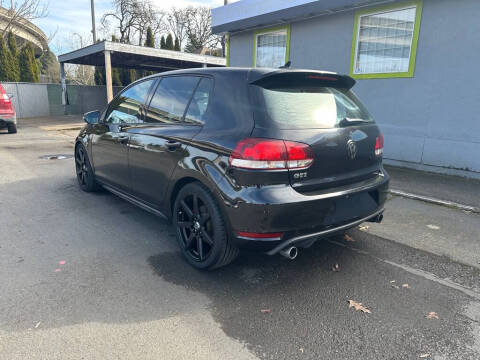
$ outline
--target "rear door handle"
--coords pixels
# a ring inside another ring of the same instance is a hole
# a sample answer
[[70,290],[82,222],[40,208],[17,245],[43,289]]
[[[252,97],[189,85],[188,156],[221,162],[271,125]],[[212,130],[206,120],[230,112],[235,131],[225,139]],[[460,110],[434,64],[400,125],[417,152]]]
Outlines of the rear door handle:
[[171,141],[167,141],[167,147],[169,151],[174,151],[182,146],[180,142],[169,140]]

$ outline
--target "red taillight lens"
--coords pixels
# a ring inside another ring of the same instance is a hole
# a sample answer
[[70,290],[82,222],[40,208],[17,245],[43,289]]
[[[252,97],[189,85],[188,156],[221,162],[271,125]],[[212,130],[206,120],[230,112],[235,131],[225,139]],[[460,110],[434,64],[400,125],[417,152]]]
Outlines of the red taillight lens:
[[375,155],[378,156],[379,156],[383,155],[384,141],[383,135],[380,133],[376,139],[375,151]]
[[284,141],[287,151],[288,160],[287,161],[287,168],[292,169],[298,169],[305,168],[309,167],[312,163],[314,158],[312,148],[306,144],[295,142],[288,141]]
[[276,240],[281,238],[283,234],[284,233],[258,233],[246,232],[242,232],[238,231],[237,233],[240,237],[252,239],[269,239]]
[[4,94],[1,94],[1,99],[4,104],[10,104],[11,102],[10,98],[9,97],[6,93],[2,93]]
[[251,169],[296,169],[309,167],[313,161],[313,153],[310,147],[306,144],[295,142],[272,139],[256,138],[247,138],[239,142],[236,146],[230,157],[229,162],[232,167]]

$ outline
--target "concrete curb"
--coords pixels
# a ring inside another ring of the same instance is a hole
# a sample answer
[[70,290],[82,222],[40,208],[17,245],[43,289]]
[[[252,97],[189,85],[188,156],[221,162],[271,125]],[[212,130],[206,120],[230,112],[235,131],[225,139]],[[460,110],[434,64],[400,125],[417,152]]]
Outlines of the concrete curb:
[[458,203],[429,197],[410,193],[399,190],[391,189],[388,190],[390,194],[416,200],[422,201],[433,204],[444,206],[477,214],[480,214],[480,208],[466,205]]

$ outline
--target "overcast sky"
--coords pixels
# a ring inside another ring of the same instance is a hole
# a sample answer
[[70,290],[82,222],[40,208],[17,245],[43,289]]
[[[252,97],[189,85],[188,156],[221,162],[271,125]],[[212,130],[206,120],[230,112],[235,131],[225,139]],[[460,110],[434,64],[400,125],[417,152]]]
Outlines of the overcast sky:
[[[58,29],[57,33],[54,39],[50,44],[51,49],[57,54],[73,50],[72,33],[78,33],[83,36],[86,40],[91,41],[91,25],[90,0],[49,0],[49,15],[45,18],[34,20],[34,23],[42,29],[47,36],[50,36]],[[160,8],[168,9],[173,6],[178,7],[184,7],[190,5],[201,5],[214,8],[223,5],[223,0],[151,0]],[[97,31],[100,27],[100,19],[105,12],[112,9],[112,0],[95,0],[95,7]],[[78,42],[78,36],[74,36],[73,39]],[[229,0],[230,3],[235,1]]]

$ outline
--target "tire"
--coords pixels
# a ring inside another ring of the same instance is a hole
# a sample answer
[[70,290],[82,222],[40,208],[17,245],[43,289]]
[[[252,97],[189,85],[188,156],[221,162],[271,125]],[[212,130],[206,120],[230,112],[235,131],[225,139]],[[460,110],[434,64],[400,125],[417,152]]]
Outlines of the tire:
[[91,192],[99,190],[100,188],[99,184],[96,182],[94,173],[89,161],[88,155],[86,150],[84,146],[80,144],[76,147],[75,152],[75,165],[77,180],[81,189],[86,192]]
[[16,124],[12,124],[14,123],[8,125],[8,132],[9,134],[13,134],[17,133],[17,128]]
[[236,258],[239,252],[238,248],[231,244],[225,222],[218,205],[211,193],[205,186],[198,182],[194,182],[186,185],[179,192],[175,200],[173,212],[173,224],[175,228],[177,240],[183,255],[189,264],[197,269],[206,270],[212,270],[229,264]]

